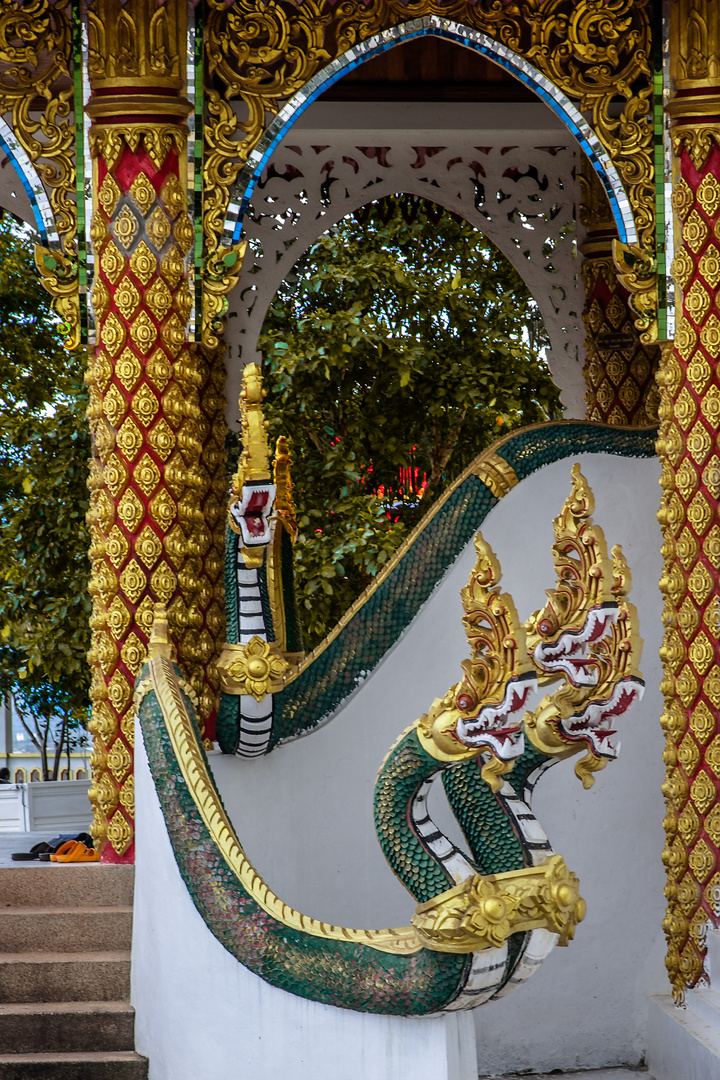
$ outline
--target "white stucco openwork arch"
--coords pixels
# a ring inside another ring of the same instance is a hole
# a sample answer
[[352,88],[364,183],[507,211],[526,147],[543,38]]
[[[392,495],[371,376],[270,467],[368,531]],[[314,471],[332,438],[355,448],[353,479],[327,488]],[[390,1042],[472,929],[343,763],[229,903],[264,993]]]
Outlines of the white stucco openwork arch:
[[[242,365],[257,358],[256,342],[268,304],[281,281],[305,249],[331,224],[369,201],[400,191],[429,197],[481,228],[518,270],[537,301],[551,340],[549,363],[569,418],[585,415],[580,314],[583,302],[578,280],[573,227],[576,216],[576,175],[581,152],[587,156],[607,194],[621,240],[633,244],[637,239],[633,215],[619,175],[592,128],[574,104],[536,68],[510,48],[472,28],[432,14],[395,26],[353,47],[328,64],[283,106],[251,153],[233,189],[224,227],[224,243],[235,243],[243,236],[249,240],[253,259],[247,258],[231,304],[228,332],[229,401],[235,400]],[[463,141],[443,130],[439,136],[412,140],[412,131],[395,132],[391,141],[378,132],[360,142],[355,131],[334,132],[334,139],[306,140],[297,122],[329,87],[354,68],[386,50],[423,36],[439,37],[480,53],[524,83],[551,112],[555,131],[550,144],[533,136],[532,124],[490,141],[468,130]],[[364,151],[383,150],[382,161]],[[382,142],[389,146],[364,146]]]
[[448,208],[481,230],[511,262],[535,297],[551,341],[547,359],[569,417],[584,415],[584,385],[581,354],[583,335],[580,317],[583,300],[575,254],[574,223],[577,198],[576,168],[580,154],[573,145],[534,145],[530,132],[509,132],[499,145],[480,145],[488,139],[465,132],[435,132],[433,141],[419,146],[418,131],[322,133],[296,129],[276,151],[256,185],[244,217],[244,235],[250,245],[232,302],[227,332],[229,373],[228,400],[233,402],[239,389],[239,374],[244,364],[258,360],[257,339],[273,296],[298,259],[324,231],[341,218],[372,201],[400,192],[411,193]]

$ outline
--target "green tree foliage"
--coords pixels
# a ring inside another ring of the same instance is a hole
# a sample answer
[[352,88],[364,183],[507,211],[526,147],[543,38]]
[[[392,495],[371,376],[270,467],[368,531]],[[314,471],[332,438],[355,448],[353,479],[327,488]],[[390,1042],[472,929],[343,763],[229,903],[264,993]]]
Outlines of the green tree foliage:
[[[508,262],[482,234],[452,213],[411,196],[398,196],[375,203],[331,228],[304,254],[276,296],[265,321],[259,344],[266,363],[270,433],[290,435],[302,540],[295,550],[299,600],[309,646],[317,643],[385,563],[432,502],[479,452],[500,436],[517,427],[561,415],[558,391],[531,341],[537,340],[538,312],[524,283]],[[428,481],[420,499],[414,482],[415,470]]]
[[21,719],[36,749],[42,754],[43,779],[56,779],[60,755],[69,737],[87,718],[89,675],[86,654],[89,647],[88,532],[84,517],[88,508],[87,468],[90,446],[85,415],[87,399],[83,378],[85,356],[64,351],[53,312],[33,266],[31,238],[5,219],[0,224],[0,692],[12,694]]

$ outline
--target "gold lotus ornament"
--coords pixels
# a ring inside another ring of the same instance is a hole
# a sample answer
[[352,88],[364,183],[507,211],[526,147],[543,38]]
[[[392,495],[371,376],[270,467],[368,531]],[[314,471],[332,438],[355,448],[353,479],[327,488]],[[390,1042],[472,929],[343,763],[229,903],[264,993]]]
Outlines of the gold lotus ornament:
[[580,895],[578,878],[567,867],[561,855],[553,854],[542,865],[490,875],[476,875],[418,906],[411,921],[424,946],[437,952],[466,953],[502,945],[511,934],[542,928],[559,935],[558,945],[565,945],[573,938],[576,925],[586,916],[586,905]]
[[498,893],[491,882],[480,879],[474,880],[470,893],[470,906],[464,918],[466,929],[470,932],[475,932],[484,937],[494,946],[500,946],[510,936],[513,919],[520,905],[518,897],[507,894]]
[[290,670],[290,666],[280,652],[276,643],[264,641],[255,634],[247,645],[226,644],[217,664],[222,690],[227,693],[253,695],[259,702],[264,697],[281,689],[285,677]]

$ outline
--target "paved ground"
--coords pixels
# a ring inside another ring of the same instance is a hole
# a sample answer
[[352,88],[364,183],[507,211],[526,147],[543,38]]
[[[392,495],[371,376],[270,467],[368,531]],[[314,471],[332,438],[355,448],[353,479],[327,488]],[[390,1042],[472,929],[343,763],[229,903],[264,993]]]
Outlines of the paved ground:
[[0,832],[0,867],[30,867],[44,864],[36,860],[27,862],[16,862],[11,860],[11,853],[28,851],[36,844],[41,841],[49,841],[54,836],[44,833],[18,833]]
[[565,1073],[555,1072],[548,1074],[510,1074],[496,1080],[553,1080],[554,1077],[558,1080],[654,1080],[645,1069],[612,1068],[606,1069]]

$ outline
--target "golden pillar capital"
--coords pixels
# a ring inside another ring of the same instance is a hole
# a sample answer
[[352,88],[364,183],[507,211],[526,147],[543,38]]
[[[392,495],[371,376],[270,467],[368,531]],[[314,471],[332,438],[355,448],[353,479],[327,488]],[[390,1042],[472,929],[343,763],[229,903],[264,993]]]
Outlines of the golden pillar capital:
[[181,0],[168,0],[160,5],[154,0],[96,0],[88,10],[89,79],[93,92],[138,95],[160,88],[177,95],[185,86],[187,38],[187,5]]
[[716,0],[674,0],[669,9],[670,77],[674,92],[695,92],[713,84],[720,85],[720,13]]
[[676,0],[670,6],[670,30],[669,34],[671,98],[665,108],[671,120],[673,149],[678,158],[685,147],[696,169],[702,168],[707,160],[713,145],[720,145],[720,6],[712,0]]
[[92,94],[86,110],[95,124],[116,121],[181,123],[194,108],[181,94],[185,88],[187,51],[187,5],[180,0],[168,0],[160,5],[154,0],[96,0],[88,10],[88,32],[89,52],[88,73]]

